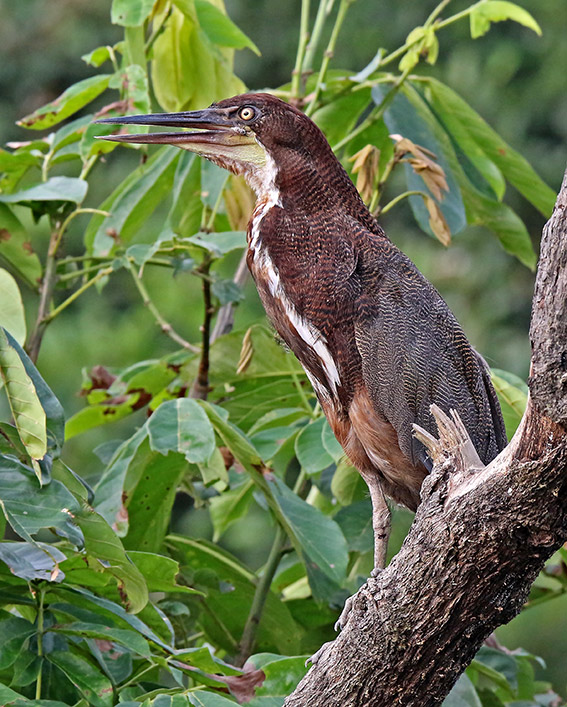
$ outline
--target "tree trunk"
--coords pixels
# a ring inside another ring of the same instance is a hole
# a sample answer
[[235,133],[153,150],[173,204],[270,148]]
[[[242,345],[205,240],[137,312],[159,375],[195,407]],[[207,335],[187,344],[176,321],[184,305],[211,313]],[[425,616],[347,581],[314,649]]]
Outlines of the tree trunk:
[[440,440],[421,435],[434,457],[435,467],[423,485],[421,502],[409,533],[399,553],[377,579],[369,579],[354,598],[346,626],[334,642],[325,645],[313,667],[285,702],[286,707],[340,706],[391,707],[395,705],[430,707],[440,704],[481,645],[496,627],[511,620],[521,609],[532,584],[548,558],[567,538],[567,172],[552,216],[544,229],[534,297],[530,334],[533,348],[529,402],[524,418],[508,447],[485,469],[476,469],[459,425],[436,410]]

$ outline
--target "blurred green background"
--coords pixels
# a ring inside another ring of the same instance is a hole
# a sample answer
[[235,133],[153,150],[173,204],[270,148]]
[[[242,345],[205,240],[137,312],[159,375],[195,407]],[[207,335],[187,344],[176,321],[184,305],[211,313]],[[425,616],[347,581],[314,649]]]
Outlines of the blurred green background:
[[[440,60],[432,71],[459,92],[507,141],[533,164],[538,172],[557,192],[565,169],[567,136],[567,0],[524,0],[520,4],[532,13],[544,31],[542,38],[514,23],[500,23],[481,39],[471,42],[467,23],[458,24],[441,34]],[[387,214],[382,223],[392,240],[406,251],[446,298],[470,338],[491,364],[527,378],[529,362],[528,332],[533,274],[501,249],[495,238],[482,229],[466,229],[448,250],[419,231],[405,202]],[[110,0],[0,0],[0,106],[0,143],[30,139],[29,133],[15,125],[15,120],[56,97],[70,84],[93,73],[79,57],[100,44],[113,44],[121,38],[121,29],[109,23]],[[49,327],[38,362],[41,372],[62,401],[68,416],[80,408],[81,369],[88,370],[94,365],[125,366],[137,360],[154,357],[176,349],[172,341],[160,335],[153,320],[145,310],[129,278],[115,278],[101,295],[91,291]],[[239,51],[236,60],[237,72],[251,90],[272,87],[288,82],[295,54],[300,7],[300,0],[225,0],[230,17],[255,41],[263,56]],[[355,72],[367,64],[379,46],[398,47],[412,28],[420,23],[437,3],[411,0],[395,3],[358,0],[350,10],[333,65]],[[545,658],[557,690],[566,694],[567,656],[567,598],[529,610],[498,633],[510,649],[519,645]],[[187,339],[196,339],[200,316],[199,284],[183,273],[164,285],[163,275],[148,270],[145,280],[159,309]],[[83,475],[97,474],[98,462],[91,449],[112,437],[124,437],[136,420],[128,419],[123,428],[99,429],[70,441],[66,460]],[[135,163],[135,155],[112,155],[98,169],[88,204],[96,207]],[[262,563],[270,538],[263,545],[251,541],[263,533],[250,533],[250,524],[262,526],[265,521],[259,514],[244,528],[235,525],[226,544],[254,567]],[[543,221],[539,213],[512,190],[505,197],[525,221],[535,243],[539,240]],[[239,328],[262,313],[254,288],[249,283],[245,303],[238,308],[236,321]],[[77,219],[67,249],[73,255],[73,237],[78,251],[87,218]],[[195,534],[207,534],[198,513],[182,521]],[[44,224],[30,225],[34,242],[45,241],[47,234]],[[455,0],[450,7],[453,12],[469,4]],[[157,231],[163,211],[153,215]],[[35,300],[29,292],[23,294],[30,303]]]

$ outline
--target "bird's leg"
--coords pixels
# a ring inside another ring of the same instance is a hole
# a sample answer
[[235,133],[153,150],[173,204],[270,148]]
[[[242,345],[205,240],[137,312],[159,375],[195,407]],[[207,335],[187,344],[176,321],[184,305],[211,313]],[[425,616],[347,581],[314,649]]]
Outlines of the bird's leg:
[[372,519],[374,535],[374,568],[371,574],[375,577],[380,571],[385,568],[388,543],[391,529],[391,512],[384,495],[380,481],[377,475],[375,473],[363,476],[369,488],[372,505]]
[[[368,486],[372,504],[372,519],[374,535],[374,567],[371,573],[371,577],[376,578],[385,567],[388,543],[391,529],[391,513],[383,492],[379,478],[375,472],[361,474]],[[341,629],[345,626],[352,608],[353,600],[356,594],[347,598],[343,609],[335,625],[335,630]]]

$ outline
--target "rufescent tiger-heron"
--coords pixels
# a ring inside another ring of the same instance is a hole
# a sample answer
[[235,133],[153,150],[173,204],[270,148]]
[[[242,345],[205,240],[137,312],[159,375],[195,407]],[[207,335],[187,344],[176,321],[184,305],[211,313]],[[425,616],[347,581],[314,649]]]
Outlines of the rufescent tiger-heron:
[[269,94],[255,93],[234,96],[198,111],[109,118],[98,122],[194,129],[198,132],[111,135],[104,139],[130,143],[172,144],[200,155],[245,178],[258,197],[248,228],[247,263],[270,321],[303,366],[336,438],[367,484],[372,502],[376,568],[384,567],[391,517],[385,496],[415,511],[419,503],[421,486],[432,465],[424,445],[414,437],[414,423],[432,433],[436,429],[430,406],[458,412],[482,462],[489,463],[507,443],[499,404],[485,362],[470,345],[465,334],[439,293],[386,235],[366,206],[319,128],[298,109]]

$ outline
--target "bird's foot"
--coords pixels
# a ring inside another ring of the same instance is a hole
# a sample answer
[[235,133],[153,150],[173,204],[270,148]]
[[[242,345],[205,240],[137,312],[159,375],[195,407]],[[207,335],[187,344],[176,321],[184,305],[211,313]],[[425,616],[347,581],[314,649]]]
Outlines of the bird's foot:
[[327,642],[322,645],[320,649],[318,650],[310,657],[305,661],[305,667],[308,667],[310,665],[315,666],[319,661],[323,654],[327,649],[328,647],[332,645],[332,642]]
[[[356,593],[346,599],[343,609],[339,617],[334,626],[335,631],[340,631],[344,629],[348,621],[353,605],[354,600],[361,591],[365,591],[373,594],[369,586],[369,581],[367,580],[359,589]],[[370,579],[377,579],[383,571],[383,568],[379,567],[375,567],[370,574]]]

